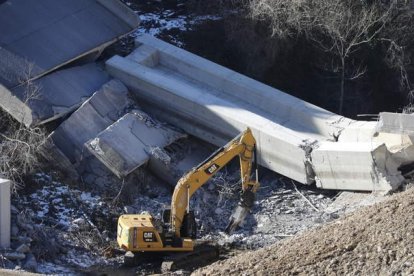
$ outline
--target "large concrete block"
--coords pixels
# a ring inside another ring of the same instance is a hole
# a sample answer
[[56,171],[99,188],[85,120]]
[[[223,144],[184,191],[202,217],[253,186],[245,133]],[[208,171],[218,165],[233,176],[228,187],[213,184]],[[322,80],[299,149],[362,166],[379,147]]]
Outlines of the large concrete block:
[[146,114],[138,110],[125,115],[116,122],[100,133],[97,136],[86,143],[88,150],[116,175],[120,178],[123,178],[148,161],[152,156],[155,158],[162,158],[165,154],[168,159],[170,157],[161,151],[161,148],[169,145],[178,139],[185,137],[185,134],[173,130],[153,120]]
[[48,140],[51,140],[58,150],[66,156],[72,164],[78,164],[85,153],[84,144],[119,119],[122,115],[126,113],[128,108],[132,103],[128,96],[128,90],[119,80],[111,80],[105,84],[95,93],[77,110],[54,131],[49,135]]
[[401,174],[397,169],[399,165],[394,159],[384,144],[380,145],[373,143],[366,142],[356,143],[342,143],[322,142],[318,148],[313,150],[311,154],[313,167],[316,175],[316,183],[318,187],[325,189],[356,190],[367,191],[387,191],[396,189],[404,179]]
[[11,207],[10,203],[11,199],[10,200],[11,192],[10,194],[11,184],[10,180],[0,179],[0,248],[10,248],[10,242],[11,220]]
[[391,113],[387,112],[381,112],[379,120],[377,127],[377,131],[380,132],[392,133],[403,134],[414,136],[414,114]]

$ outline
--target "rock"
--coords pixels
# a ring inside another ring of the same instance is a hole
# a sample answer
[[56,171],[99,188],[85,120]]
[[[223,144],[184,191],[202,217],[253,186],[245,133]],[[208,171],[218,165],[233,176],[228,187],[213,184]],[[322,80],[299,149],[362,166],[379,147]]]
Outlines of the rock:
[[30,251],[30,247],[26,244],[21,244],[16,250],[16,252],[21,253],[28,253]]
[[34,229],[32,225],[28,223],[24,217],[20,215],[17,215],[17,225],[21,228],[28,232],[32,232]]
[[90,227],[89,223],[83,218],[79,218],[74,220],[73,219],[72,224],[70,228],[73,230],[76,230],[77,228],[83,230],[88,230]]
[[223,213],[223,210],[220,208],[216,208],[215,211],[216,214],[219,215]]
[[19,231],[19,229],[17,225],[13,224],[11,227],[11,235],[15,237],[18,235]]
[[34,255],[32,254],[28,254],[26,259],[23,265],[23,268],[27,270],[29,270],[35,272],[37,271],[38,264],[36,259]]
[[19,213],[18,209],[13,205],[11,205],[11,214],[14,214],[15,215]]
[[19,243],[24,244],[22,243],[29,244],[33,241],[30,237],[20,236],[19,235],[18,239],[17,239]]
[[8,259],[11,260],[22,260],[26,258],[26,255],[22,253],[14,252],[7,252],[9,253],[4,253],[3,256]]
[[80,226],[81,225],[87,224],[86,223],[86,222],[84,218],[78,218],[74,220],[73,219],[72,223]]
[[135,213],[135,208],[134,208],[131,206],[126,206],[125,205],[124,210],[126,214],[131,214]]

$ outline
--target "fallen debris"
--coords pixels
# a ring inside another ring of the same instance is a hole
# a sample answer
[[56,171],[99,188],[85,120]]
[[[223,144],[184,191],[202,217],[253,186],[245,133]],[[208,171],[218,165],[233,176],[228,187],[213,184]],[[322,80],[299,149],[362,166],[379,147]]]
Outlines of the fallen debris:
[[244,274],[248,275],[265,274],[290,275],[294,274],[303,275],[313,274],[320,275],[334,274],[347,275],[351,274],[402,275],[409,275],[414,273],[414,269],[412,265],[414,261],[414,255],[412,251],[414,247],[414,241],[411,237],[414,230],[414,225],[412,215],[414,211],[414,189],[395,195],[383,202],[356,211],[326,225],[310,230],[266,248],[251,252],[241,254],[227,260],[219,262],[197,271],[193,275],[235,275]]
[[138,110],[133,110],[132,112],[125,115],[116,122],[100,133],[86,144],[88,150],[115,174],[120,178],[125,177],[140,166],[147,162],[151,157],[156,158],[161,156],[158,154],[154,154],[154,147],[164,147],[169,145],[178,139],[185,137],[185,134],[173,130],[154,121],[147,115]]
[[[56,150],[62,153],[74,167],[78,166],[82,160],[88,156],[88,151],[85,152],[84,144],[89,140],[92,139],[102,131],[120,118],[124,114],[125,114],[133,103],[129,98],[127,89],[120,81],[112,80],[103,85],[87,100],[67,119],[54,131],[49,135],[48,139],[56,146]],[[49,150],[46,155],[50,155],[50,147]]]

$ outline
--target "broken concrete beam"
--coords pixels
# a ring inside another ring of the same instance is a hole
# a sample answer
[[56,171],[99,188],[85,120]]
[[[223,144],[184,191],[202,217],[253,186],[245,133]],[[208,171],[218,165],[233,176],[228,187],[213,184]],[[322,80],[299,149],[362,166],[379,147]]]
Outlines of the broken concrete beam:
[[10,90],[0,86],[0,103],[1,107],[14,117],[18,121],[23,123],[28,127],[48,122],[66,115],[73,111],[77,108],[109,79],[108,75],[97,65],[95,63],[79,66],[57,71],[39,79],[14,88]]
[[93,52],[100,52],[107,46],[120,37],[132,31],[138,27],[139,21],[136,14],[117,0],[65,0],[55,1],[41,0],[28,2],[23,0],[5,0],[0,2],[0,82],[9,89],[16,87],[23,81],[35,79],[77,59]]
[[414,114],[393,113],[385,112],[381,112],[376,131],[380,132],[402,134],[414,136]]
[[11,190],[11,182],[8,180],[0,179],[0,248],[9,248],[10,246],[11,221],[11,206],[10,202]]
[[367,191],[387,191],[396,189],[402,183],[404,179],[398,169],[399,164],[392,156],[384,144],[378,145],[375,143],[364,142],[358,143],[342,143],[324,142],[311,152],[312,164],[316,176],[315,177],[317,187],[325,189],[356,190]]
[[[128,107],[132,104],[128,96],[128,90],[119,80],[111,80],[105,84],[86,101],[82,105],[78,110],[77,110],[54,131],[49,135],[48,139],[56,148],[54,152],[58,156],[65,155],[71,165],[77,166],[85,154],[89,154],[84,147],[84,144],[117,120],[126,112]],[[49,145],[49,151],[52,151],[52,147]]]
[[182,133],[178,132],[164,126],[153,120],[146,114],[136,109],[134,112],[127,114],[103,131],[95,138],[87,142],[86,145],[89,151],[112,171],[116,175],[120,178],[123,178],[148,161],[151,156],[156,159],[169,159],[168,155],[160,149],[167,146],[178,139],[186,136]]

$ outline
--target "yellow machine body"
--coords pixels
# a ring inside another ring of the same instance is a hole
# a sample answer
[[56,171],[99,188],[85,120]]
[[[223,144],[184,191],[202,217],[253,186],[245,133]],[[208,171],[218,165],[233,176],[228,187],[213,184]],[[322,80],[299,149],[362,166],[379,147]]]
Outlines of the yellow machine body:
[[118,224],[117,242],[124,250],[134,252],[144,252],[159,251],[172,252],[176,251],[183,252],[193,250],[193,240],[189,238],[183,238],[181,244],[171,245],[164,245],[162,240],[166,239],[161,236],[163,234],[155,226],[153,217],[150,215],[145,215],[127,214],[119,217]]

